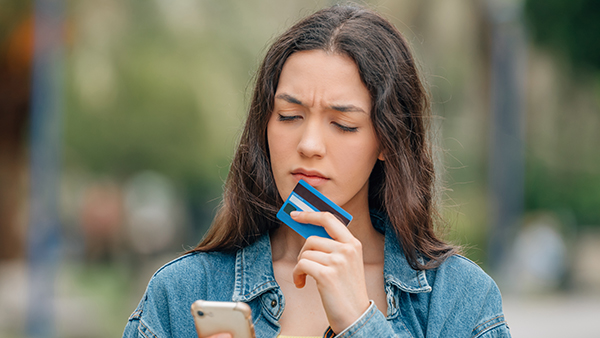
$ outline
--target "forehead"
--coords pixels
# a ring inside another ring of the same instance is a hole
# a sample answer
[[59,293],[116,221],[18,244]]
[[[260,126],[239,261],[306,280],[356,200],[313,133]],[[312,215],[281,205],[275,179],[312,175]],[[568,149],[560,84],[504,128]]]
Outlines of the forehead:
[[277,94],[285,93],[298,98],[304,102],[318,100],[330,103],[343,103],[359,105],[366,111],[370,109],[370,93],[362,81],[358,68],[353,60],[346,55],[325,52],[321,50],[294,52],[286,61],[282,69],[277,89]]

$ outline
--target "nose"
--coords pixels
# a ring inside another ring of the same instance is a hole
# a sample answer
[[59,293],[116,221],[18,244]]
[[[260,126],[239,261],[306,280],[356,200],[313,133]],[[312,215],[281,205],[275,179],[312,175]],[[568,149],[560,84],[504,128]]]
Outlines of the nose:
[[314,157],[324,157],[326,150],[324,132],[321,127],[317,119],[313,119],[308,121],[304,126],[300,140],[297,147],[297,151],[302,155],[309,158]]

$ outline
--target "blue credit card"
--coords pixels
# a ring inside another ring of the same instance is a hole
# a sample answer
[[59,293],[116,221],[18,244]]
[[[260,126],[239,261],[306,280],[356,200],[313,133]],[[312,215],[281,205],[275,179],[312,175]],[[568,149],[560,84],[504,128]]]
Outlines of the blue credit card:
[[277,217],[283,222],[298,233],[305,238],[312,236],[318,236],[327,238],[331,238],[327,233],[323,227],[311,224],[295,222],[289,214],[293,211],[315,211],[330,212],[340,220],[346,227],[352,219],[351,215],[326,197],[321,193],[304,181],[300,180],[281,208],[277,213]]

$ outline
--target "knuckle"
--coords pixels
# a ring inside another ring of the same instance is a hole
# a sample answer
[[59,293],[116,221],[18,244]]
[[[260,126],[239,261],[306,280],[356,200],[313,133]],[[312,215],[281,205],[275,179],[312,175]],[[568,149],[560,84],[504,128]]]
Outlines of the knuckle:
[[335,266],[339,266],[344,265],[345,261],[346,261],[344,257],[339,255],[332,255],[331,258],[331,264]]
[[332,269],[324,269],[320,271],[319,270],[317,278],[318,277],[322,282],[330,283],[336,279],[335,277],[336,275],[335,271]]
[[354,241],[354,247],[359,250],[362,250],[362,242],[355,238]]
[[297,260],[298,260],[298,263],[296,264],[299,264],[305,260],[306,258],[306,251],[304,251],[300,253]]
[[356,249],[351,245],[345,245],[340,248],[340,253],[341,253],[345,256],[351,256],[355,254],[356,253]]
[[298,261],[294,269],[294,272],[301,271],[303,271],[307,263],[307,259],[303,257],[301,257]]
[[302,259],[303,264],[305,264],[314,259],[314,253],[311,251],[305,251],[301,254],[300,259],[301,261]]
[[354,239],[353,237],[352,242],[353,247],[360,251],[361,249],[362,251],[362,242],[359,240],[355,238]]

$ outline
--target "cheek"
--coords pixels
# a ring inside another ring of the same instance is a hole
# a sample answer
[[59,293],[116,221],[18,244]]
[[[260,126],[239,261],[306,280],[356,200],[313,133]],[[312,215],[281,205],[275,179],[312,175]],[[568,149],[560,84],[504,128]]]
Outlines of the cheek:
[[[376,149],[369,145],[365,145],[364,142],[351,143],[347,143],[345,147],[338,148],[335,160],[337,171],[338,183],[336,191],[331,194],[330,198],[343,207],[354,208],[349,203],[359,195],[363,197],[368,195],[360,194],[363,189],[367,183],[377,159]],[[354,202],[362,200],[358,199]]]
[[269,148],[271,167],[272,173],[277,190],[282,200],[286,199],[292,191],[296,183],[288,177],[292,166],[293,159],[290,159],[290,154],[294,153],[288,149],[290,149],[289,141],[287,144],[275,135],[269,142]]
[[278,142],[280,137],[277,129],[273,122],[273,116],[271,116],[270,120],[267,125],[267,142],[269,150],[269,155],[271,159],[271,162],[273,162],[273,155],[278,152],[277,151]]
[[368,177],[379,155],[378,148],[369,142],[361,141],[354,144],[348,143],[339,147],[337,158],[340,166],[346,171],[350,171],[353,176],[364,176]]
[[281,163],[282,157],[286,152],[285,150],[288,146],[289,140],[286,140],[285,134],[275,128],[270,128],[267,133],[269,149],[269,153],[272,167],[276,167]]
[[290,158],[295,154],[294,149],[295,151],[294,138],[283,128],[278,128],[277,124],[268,126],[267,132],[267,141],[269,148],[269,154],[271,165],[271,169],[277,185],[281,184],[280,179],[291,169],[290,164]]

